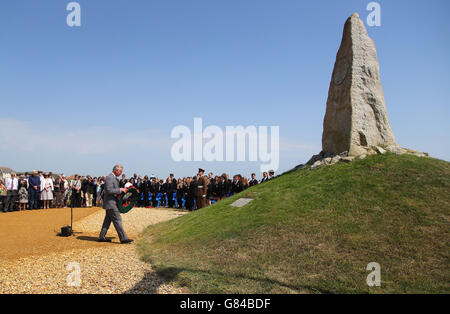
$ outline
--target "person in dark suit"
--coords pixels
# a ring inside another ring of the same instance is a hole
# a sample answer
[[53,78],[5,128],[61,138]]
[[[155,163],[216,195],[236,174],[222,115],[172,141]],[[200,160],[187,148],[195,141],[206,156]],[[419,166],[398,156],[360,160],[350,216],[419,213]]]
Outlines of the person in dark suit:
[[166,207],[167,203],[166,201],[168,185],[167,183],[168,179],[167,178],[165,183],[161,178],[160,183],[160,192],[162,196],[161,195],[161,199],[160,206],[162,207]]
[[252,173],[251,178],[250,182],[249,180],[249,185],[250,187],[254,186],[258,184],[258,180],[256,178],[256,174],[254,173]]
[[217,201],[216,199],[217,191],[216,178],[208,176],[207,182],[207,195],[206,200],[208,205],[211,205],[213,200],[216,201]]
[[186,202],[185,206],[187,210],[191,211],[194,210],[194,200],[197,196],[197,192],[198,188],[197,187],[198,185],[195,176],[194,178],[188,177],[187,180],[187,187],[186,198]]
[[29,187],[28,185],[29,190],[30,200],[30,209],[38,209],[39,203],[39,194],[41,183],[40,178],[37,174],[37,171],[33,170],[32,174],[33,175],[29,177],[28,181]]
[[123,228],[122,223],[122,219],[119,211],[117,205],[117,196],[121,194],[121,192],[126,192],[126,188],[120,188],[117,178],[123,171],[123,166],[118,164],[114,166],[112,173],[107,176],[105,181],[104,192],[104,198],[103,207],[106,211],[105,212],[105,217],[99,237],[98,242],[111,242],[111,239],[106,239],[106,235],[108,230],[111,223],[112,222],[118,234],[121,243],[125,244],[133,242],[133,240],[128,238]]
[[240,175],[235,175],[233,179],[232,187],[232,191],[233,195],[236,194],[237,194],[243,191],[243,189],[241,181]]
[[141,190],[143,198],[143,202],[142,203],[144,207],[148,207],[149,205],[149,200],[150,182],[149,177],[146,175],[144,178],[143,182],[142,182],[140,190]]
[[125,174],[122,174],[122,176],[119,182],[119,186],[120,188],[124,188],[126,182],[124,181],[126,181],[126,177]]
[[153,189],[152,193],[153,207],[155,207],[156,208],[158,204],[157,199],[159,192],[160,194],[161,187],[160,182],[156,179],[154,179]]
[[275,174],[274,170],[269,170],[269,175],[268,179],[271,180],[274,178],[275,178]]
[[186,187],[185,184],[182,179],[179,179],[177,184],[176,197],[177,201],[178,209],[182,209],[183,205],[182,200],[185,195],[186,191]]
[[263,177],[261,181],[261,183],[267,182],[269,180],[268,175],[268,173],[267,172],[263,172]]
[[174,206],[174,201],[173,197],[177,190],[177,181],[174,176],[174,174],[170,174],[170,175],[167,182],[167,190],[168,206],[169,208],[173,208]]
[[223,199],[225,194],[225,179],[223,176],[219,176],[217,181],[216,184],[216,193],[217,201]]

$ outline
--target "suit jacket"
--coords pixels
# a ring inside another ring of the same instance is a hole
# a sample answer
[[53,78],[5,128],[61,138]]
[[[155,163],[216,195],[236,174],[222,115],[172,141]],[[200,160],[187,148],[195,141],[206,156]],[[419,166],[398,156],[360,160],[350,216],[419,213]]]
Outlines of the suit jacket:
[[111,173],[106,177],[104,187],[104,195],[103,208],[106,209],[117,209],[118,211],[117,204],[117,196],[121,193],[118,180],[117,180],[115,176]]
[[31,191],[35,191],[33,187],[34,186],[38,187],[38,190],[37,188],[36,192],[40,191],[40,184],[41,186],[40,177],[38,176],[30,176],[28,181],[29,183],[29,190]]

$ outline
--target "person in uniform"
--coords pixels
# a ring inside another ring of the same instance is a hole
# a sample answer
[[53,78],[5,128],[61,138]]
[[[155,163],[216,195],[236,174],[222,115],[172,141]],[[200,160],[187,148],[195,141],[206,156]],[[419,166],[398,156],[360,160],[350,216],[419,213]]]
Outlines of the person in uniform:
[[198,182],[197,201],[197,209],[200,209],[206,207],[207,186],[207,179],[204,175],[205,170],[199,168],[197,182]]
[[241,180],[240,175],[236,175],[233,177],[232,190],[233,195],[242,192],[243,189]]

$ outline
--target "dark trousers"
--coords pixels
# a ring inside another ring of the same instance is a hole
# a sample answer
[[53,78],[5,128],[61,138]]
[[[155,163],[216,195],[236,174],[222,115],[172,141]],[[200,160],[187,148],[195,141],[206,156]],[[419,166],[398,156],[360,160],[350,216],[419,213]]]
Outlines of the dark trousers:
[[173,196],[173,191],[169,191],[167,194],[168,202],[168,206],[169,208],[173,208],[174,203]]
[[152,206],[156,208],[157,207],[157,203],[158,203],[156,198],[157,196],[157,194],[156,193],[152,193]]
[[106,209],[105,212],[105,216],[101,231],[99,237],[101,239],[105,239],[106,235],[111,223],[112,222],[115,228],[121,242],[122,241],[128,239],[128,238],[123,228],[122,223],[122,219],[120,213],[118,209]]
[[75,207],[81,207],[82,200],[81,196],[81,192],[78,193],[74,192],[73,191],[72,198],[72,206]]
[[5,202],[6,198],[5,196],[0,196],[0,210],[3,210],[5,206]]
[[30,209],[38,209],[39,205],[39,191],[33,190],[35,189],[31,189],[29,190],[30,200]]
[[191,195],[189,195],[186,197],[186,201],[185,206],[187,210],[192,211],[194,206],[194,197]]
[[16,204],[18,193],[18,191],[16,190],[8,190],[7,193],[6,202],[4,210],[6,211],[10,210],[9,211],[13,210]]
[[64,206],[64,192],[62,191],[55,191],[54,193],[55,199],[54,204],[56,208],[59,208]]
[[198,195],[200,196],[197,196],[197,209],[203,208],[206,207],[206,197],[202,197],[202,195]]
[[149,206],[149,194],[148,192],[144,190],[142,194],[143,194],[143,200],[141,205],[146,207]]

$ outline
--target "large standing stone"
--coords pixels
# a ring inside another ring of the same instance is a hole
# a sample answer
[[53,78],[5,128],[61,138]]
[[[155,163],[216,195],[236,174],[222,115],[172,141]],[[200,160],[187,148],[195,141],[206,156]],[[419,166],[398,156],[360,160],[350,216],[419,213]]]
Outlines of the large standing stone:
[[389,122],[380,78],[379,65],[375,45],[372,39],[368,36],[367,31],[358,14],[354,13],[346,22],[340,48],[338,52],[329,90],[322,141],[323,153],[338,154],[347,150],[349,156],[356,156],[366,153],[364,147],[397,145]]

